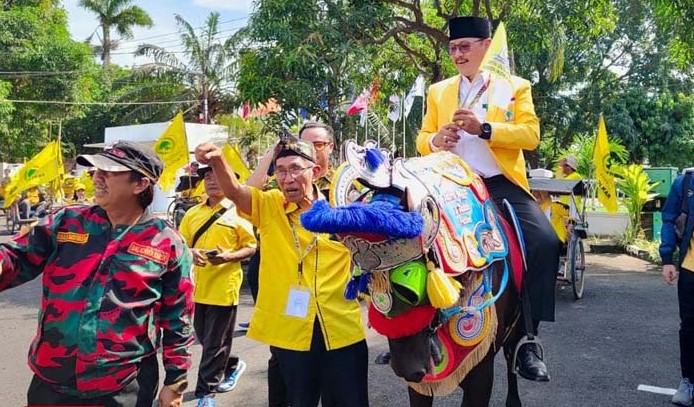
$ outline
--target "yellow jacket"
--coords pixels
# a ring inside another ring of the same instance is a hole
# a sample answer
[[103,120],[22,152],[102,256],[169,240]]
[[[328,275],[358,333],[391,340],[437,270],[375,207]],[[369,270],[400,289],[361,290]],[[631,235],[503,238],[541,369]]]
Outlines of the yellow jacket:
[[[489,104],[485,120],[492,125],[492,136],[488,143],[494,157],[504,176],[524,189],[530,194],[528,182],[526,175],[526,166],[522,150],[533,150],[539,145],[540,135],[539,121],[535,113],[531,92],[530,84],[527,80],[513,76],[514,96],[505,106]],[[451,123],[454,112],[458,107],[460,76],[458,75],[430,85],[427,100],[427,108],[419,134],[416,141],[418,151],[423,155],[431,154],[430,140],[439,130],[443,125]],[[492,74],[487,92],[492,95],[496,86],[504,82]]]

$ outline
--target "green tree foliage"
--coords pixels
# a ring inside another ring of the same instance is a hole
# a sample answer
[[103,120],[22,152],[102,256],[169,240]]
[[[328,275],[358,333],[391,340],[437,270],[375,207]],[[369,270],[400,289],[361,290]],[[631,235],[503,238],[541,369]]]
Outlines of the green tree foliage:
[[0,8],[0,48],[2,55],[0,62],[0,97],[11,102],[0,102],[0,160],[13,161],[31,157],[45,142],[48,135],[49,122],[58,122],[81,114],[78,105],[41,103],[40,101],[74,102],[82,99],[90,92],[91,80],[88,73],[94,65],[89,47],[71,39],[67,29],[65,12],[48,1],[18,2],[11,7]]
[[295,119],[300,109],[305,109],[309,115],[317,117],[339,129],[350,97],[359,93],[375,79],[371,73],[373,49],[363,47],[356,39],[368,34],[375,16],[381,9],[373,2],[354,2],[311,0],[260,0],[246,30],[241,33],[247,45],[241,52],[241,65],[238,88],[244,99],[254,104],[263,103],[274,97],[283,108],[282,119],[289,124]]
[[643,170],[643,166],[636,164],[632,164],[627,166],[618,165],[614,165],[610,168],[617,176],[617,186],[624,196],[621,200],[621,204],[625,206],[629,215],[630,224],[625,234],[625,241],[630,242],[637,238],[642,234],[641,221],[641,212],[644,205],[658,195],[650,192],[657,186],[657,183],[651,183],[648,176]]
[[[99,54],[103,63],[104,68],[110,67],[110,53],[118,48],[118,41],[111,38],[113,28],[121,38],[128,39],[133,39],[133,27],[137,26],[144,27],[153,27],[153,21],[146,11],[140,7],[133,5],[134,0],[79,0],[80,6],[92,12],[97,15],[102,33],[100,46],[95,47],[95,52]],[[91,36],[87,39],[87,43],[91,41]]]

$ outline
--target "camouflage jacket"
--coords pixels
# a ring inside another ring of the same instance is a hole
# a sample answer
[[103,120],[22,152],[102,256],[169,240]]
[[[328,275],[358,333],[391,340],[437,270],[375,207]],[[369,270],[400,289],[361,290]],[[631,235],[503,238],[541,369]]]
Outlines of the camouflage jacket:
[[54,385],[57,390],[67,394],[95,397],[119,390],[136,376],[138,363],[144,358],[155,354],[160,340],[163,348],[163,362],[166,373],[165,385],[184,379],[191,364],[193,287],[190,277],[192,255],[180,236],[165,221],[146,215],[129,229],[127,225],[111,225],[104,210],[97,206],[70,206],[45,219],[28,233],[0,246],[0,291],[22,284],[35,278],[42,273],[43,293],[39,312],[37,333],[31,345],[28,360],[31,370],[42,379]]

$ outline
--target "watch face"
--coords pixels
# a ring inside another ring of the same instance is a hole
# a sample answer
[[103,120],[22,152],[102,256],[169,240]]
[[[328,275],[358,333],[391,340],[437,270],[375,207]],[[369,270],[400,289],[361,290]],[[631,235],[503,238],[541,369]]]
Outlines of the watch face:
[[481,127],[483,132],[486,133],[491,133],[492,129],[490,124],[488,123],[483,123]]

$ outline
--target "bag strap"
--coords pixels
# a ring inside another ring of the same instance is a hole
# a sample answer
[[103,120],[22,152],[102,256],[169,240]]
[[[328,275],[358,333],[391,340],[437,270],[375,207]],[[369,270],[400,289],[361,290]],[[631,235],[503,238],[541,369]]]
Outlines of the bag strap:
[[689,202],[690,198],[693,193],[691,186],[692,171],[686,171],[684,176],[683,183],[683,197],[681,201],[681,213],[688,214],[689,208]]
[[209,227],[225,213],[227,209],[223,207],[212,215],[206,222],[206,223],[201,226],[197,231],[193,237],[190,247],[193,248],[199,239],[209,228]]

